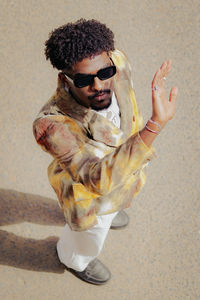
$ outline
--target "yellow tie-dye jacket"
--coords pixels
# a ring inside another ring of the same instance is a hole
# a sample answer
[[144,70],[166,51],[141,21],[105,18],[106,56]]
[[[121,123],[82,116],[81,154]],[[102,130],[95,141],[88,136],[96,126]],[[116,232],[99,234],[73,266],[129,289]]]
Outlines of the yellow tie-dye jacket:
[[60,205],[64,213],[66,221],[73,230],[80,231],[88,229],[96,224],[96,216],[110,213],[121,210],[129,206],[131,201],[137,194],[145,182],[145,177],[143,169],[146,164],[154,155],[154,149],[151,147],[147,147],[140,137],[138,131],[143,128],[143,120],[138,111],[137,105],[132,87],[131,78],[130,66],[125,55],[117,49],[112,54],[112,59],[117,68],[117,73],[114,79],[114,91],[119,105],[120,113],[121,125],[119,129],[111,122],[93,110],[80,105],[66,92],[62,81],[58,77],[58,86],[56,92],[44,106],[37,117],[33,124],[33,130],[37,143],[41,145],[44,150],[48,152],[55,158],[48,168],[49,180],[58,197]]

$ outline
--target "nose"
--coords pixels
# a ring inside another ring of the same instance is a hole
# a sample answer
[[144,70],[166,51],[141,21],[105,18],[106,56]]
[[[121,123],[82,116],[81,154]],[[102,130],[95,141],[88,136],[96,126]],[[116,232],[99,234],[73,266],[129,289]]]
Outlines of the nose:
[[94,78],[92,86],[91,84],[91,88],[93,91],[97,91],[102,90],[103,86],[103,84],[102,80],[100,80],[97,76],[95,77]]

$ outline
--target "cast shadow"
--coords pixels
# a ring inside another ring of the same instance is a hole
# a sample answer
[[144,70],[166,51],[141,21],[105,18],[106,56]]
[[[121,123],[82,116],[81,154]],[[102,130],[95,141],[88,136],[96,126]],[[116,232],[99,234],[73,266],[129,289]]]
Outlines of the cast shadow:
[[[28,270],[59,273],[63,273],[65,268],[63,264],[61,264],[57,256],[56,249],[56,244],[58,240],[58,237],[49,237],[42,240],[38,240],[29,238],[25,238],[3,230],[0,230],[0,264],[7,265]],[[18,192],[13,190],[0,189],[0,226],[19,223],[23,222],[27,222],[45,225],[49,225],[64,226],[65,222],[62,212],[58,205],[57,201],[48,198],[30,194]]]

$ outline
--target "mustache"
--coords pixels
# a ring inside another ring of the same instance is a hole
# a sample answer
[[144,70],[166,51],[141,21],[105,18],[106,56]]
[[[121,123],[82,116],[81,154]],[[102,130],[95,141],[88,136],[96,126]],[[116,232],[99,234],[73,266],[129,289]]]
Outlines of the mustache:
[[88,96],[88,99],[91,100],[98,96],[99,96],[105,93],[110,94],[111,92],[111,90],[109,89],[104,89],[106,90],[101,90],[97,92],[92,95]]

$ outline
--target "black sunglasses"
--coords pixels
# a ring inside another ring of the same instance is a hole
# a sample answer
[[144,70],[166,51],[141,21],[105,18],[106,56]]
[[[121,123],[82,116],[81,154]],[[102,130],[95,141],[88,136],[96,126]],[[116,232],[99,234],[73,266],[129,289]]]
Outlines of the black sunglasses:
[[68,75],[64,73],[67,78],[74,83],[74,85],[78,88],[82,88],[93,84],[95,76],[96,77],[97,77],[101,80],[105,80],[110,78],[114,76],[116,73],[116,66],[112,65],[112,66],[107,67],[99,70],[96,74],[92,75],[93,74],[81,74],[79,73],[75,75],[73,79],[68,76]]

